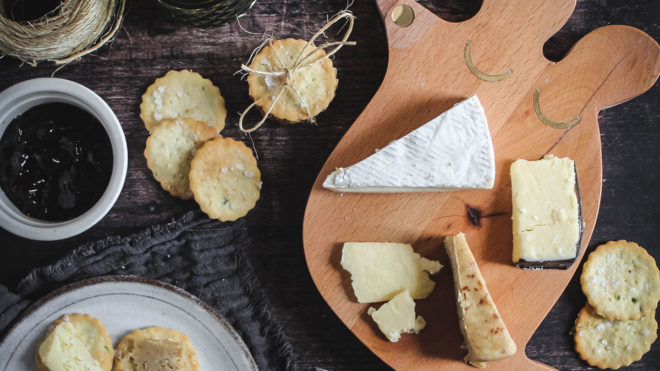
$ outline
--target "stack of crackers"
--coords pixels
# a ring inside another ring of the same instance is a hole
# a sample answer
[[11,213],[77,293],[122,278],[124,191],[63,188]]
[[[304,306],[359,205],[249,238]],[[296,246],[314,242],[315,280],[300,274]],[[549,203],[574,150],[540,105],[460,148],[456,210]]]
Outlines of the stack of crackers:
[[226,115],[225,103],[219,89],[209,80],[194,72],[184,70],[169,72],[154,82],[143,95],[140,116],[150,133],[144,153],[148,167],[164,189],[174,196],[184,199],[194,199],[208,216],[223,221],[235,220],[247,214],[255,205],[260,196],[261,176],[252,150],[239,141],[221,136],[220,131],[224,128]]
[[588,300],[587,304],[581,311],[576,321],[574,337],[577,353],[592,366],[616,369],[641,359],[644,354],[649,351],[652,343],[656,340],[658,326],[655,320],[655,312],[660,296],[660,273],[654,259],[641,247],[634,243],[622,240],[609,242],[598,247],[589,257],[584,265],[581,277],[582,289]]

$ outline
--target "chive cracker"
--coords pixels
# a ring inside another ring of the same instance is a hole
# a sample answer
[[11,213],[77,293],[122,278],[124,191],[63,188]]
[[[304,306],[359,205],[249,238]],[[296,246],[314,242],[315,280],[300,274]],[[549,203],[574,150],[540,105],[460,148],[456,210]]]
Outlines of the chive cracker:
[[217,138],[207,142],[198,150],[191,163],[191,169],[189,174],[190,186],[195,198],[201,209],[211,218],[223,221],[233,221],[247,214],[255,205],[260,196],[261,182],[261,175],[251,149],[241,142],[228,138]]
[[99,320],[87,314],[74,313],[64,315],[51,324],[43,341],[37,346],[35,355],[36,369],[40,371],[45,370],[55,370],[66,369],[73,364],[80,369],[90,369],[108,371],[112,370],[114,352],[112,341],[106,329]]
[[643,248],[632,242],[622,241],[612,241],[600,246],[590,254],[588,259],[584,265],[581,277],[581,285],[589,303],[599,315],[612,320],[630,320],[637,319],[648,313],[655,311],[660,297],[660,275],[655,260]]
[[637,320],[621,321],[605,319],[594,312],[593,308],[587,304],[581,311],[575,323],[575,330],[574,337],[576,350],[584,360],[593,366],[601,368],[609,368],[616,369],[623,366],[627,366],[640,359],[644,354],[650,350],[651,344],[657,339],[657,323],[654,318],[656,312],[648,312]]
[[140,116],[144,123],[147,130],[151,131],[160,121],[178,118],[191,118],[216,128],[219,133],[224,127],[227,113],[224,100],[219,90],[210,80],[203,78],[200,74],[186,70],[176,71],[172,70],[162,77],[155,80],[143,95],[140,107]]
[[152,172],[155,179],[160,182],[162,188],[174,196],[184,199],[191,199],[193,195],[190,189],[188,176],[190,169],[190,163],[196,151],[206,141],[220,136],[217,130],[203,123],[187,119],[166,120],[154,128],[147,140],[144,155],[147,161],[147,166]]

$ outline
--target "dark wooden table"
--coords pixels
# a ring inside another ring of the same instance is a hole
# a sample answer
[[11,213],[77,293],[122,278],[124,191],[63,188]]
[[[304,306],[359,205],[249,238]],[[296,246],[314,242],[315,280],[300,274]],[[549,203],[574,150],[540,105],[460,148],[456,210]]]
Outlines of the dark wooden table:
[[[147,133],[138,116],[141,95],[154,79],[171,69],[192,69],[215,82],[225,97],[229,114],[223,135],[248,141],[237,128],[238,112],[251,103],[246,84],[233,74],[261,40],[260,33],[268,32],[280,38],[289,37],[309,38],[327,17],[346,5],[346,0],[325,0],[292,2],[284,0],[260,1],[240,23],[246,29],[260,34],[245,33],[237,24],[209,29],[198,29],[174,24],[148,0],[129,0],[129,9],[123,26],[113,43],[58,72],[56,76],[77,81],[93,89],[109,103],[123,125],[129,148],[129,169],[124,189],[114,208],[99,224],[79,236],[56,242],[37,242],[19,238],[0,229],[0,283],[11,287],[32,268],[52,262],[80,244],[112,234],[126,235],[152,224],[164,222],[197,207],[192,201],[181,201],[169,196],[153,179],[142,154]],[[275,318],[281,322],[295,350],[300,368],[349,369],[383,369],[387,367],[355,338],[330,310],[314,287],[305,263],[301,239],[302,220],[308,193],[317,174],[330,152],[376,91],[383,78],[387,61],[387,45],[379,12],[372,1],[356,1],[352,8],[358,18],[352,38],[359,45],[344,48],[335,60],[340,82],[336,97],[329,109],[318,117],[318,126],[307,125],[285,126],[269,123],[253,136],[259,155],[264,184],[261,201],[247,217],[252,238],[250,255],[269,298]],[[645,95],[600,113],[604,168],[603,191],[600,213],[588,250],[607,240],[626,239],[638,242],[660,260],[660,95],[660,87],[658,83]],[[660,3],[656,0],[586,0],[579,1],[571,20],[544,46],[545,55],[552,60],[560,60],[575,42],[591,30],[607,24],[625,24],[638,27],[660,41]],[[569,333],[576,315],[586,301],[575,277],[525,349],[530,357],[563,370],[579,370],[589,368],[574,352]],[[51,75],[55,67],[46,63],[33,68],[8,57],[0,60],[0,90],[23,80]],[[423,4],[445,19],[455,21],[466,20],[478,11],[481,0],[422,0]],[[660,369],[660,344],[656,343],[649,354],[629,368],[643,370]]]

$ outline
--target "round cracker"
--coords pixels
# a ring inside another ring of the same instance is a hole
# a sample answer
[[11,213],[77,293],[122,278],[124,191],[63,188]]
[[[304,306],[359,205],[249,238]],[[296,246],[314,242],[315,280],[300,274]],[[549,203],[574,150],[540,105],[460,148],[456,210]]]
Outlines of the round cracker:
[[198,73],[186,70],[177,71],[171,70],[162,77],[155,80],[142,96],[142,102],[140,106],[140,116],[149,132],[163,120],[179,118],[191,118],[197,121],[204,122],[220,131],[224,128],[227,113],[224,100],[218,87],[214,86],[210,80],[204,78]]
[[164,121],[153,129],[146,143],[144,154],[147,161],[147,165],[156,180],[160,182],[162,188],[174,196],[184,199],[191,199],[193,195],[190,189],[188,176],[190,169],[190,163],[197,150],[204,142],[220,136],[216,129],[200,122],[185,118]]
[[191,189],[197,202],[202,210],[211,218],[223,221],[233,221],[247,214],[255,205],[260,196],[261,180],[261,175],[251,150],[241,142],[228,138],[217,138],[205,143],[197,152],[191,163],[191,168],[189,176]]
[[591,365],[601,368],[609,368],[616,369],[623,366],[627,366],[640,359],[649,351],[652,343],[656,340],[658,324],[655,320],[655,312],[647,313],[639,319],[627,321],[608,320],[600,316],[587,304],[581,311],[576,320],[574,337],[576,350],[580,355],[580,357]]
[[590,254],[584,265],[581,277],[581,285],[589,303],[599,315],[611,320],[631,320],[640,318],[645,314],[655,310],[660,299],[660,273],[654,259],[641,247],[635,243],[622,240],[620,241],[612,241],[600,246]]
[[197,359],[196,352],[189,339],[184,333],[171,329],[158,326],[151,327],[132,331],[121,340],[117,346],[117,351],[115,355],[115,363],[113,371],[134,371],[134,353],[136,345],[145,340],[174,342],[182,345],[184,365],[181,369],[195,371],[199,370],[199,364]]
[[[329,58],[325,58],[320,62],[313,65],[296,70],[291,77],[291,84],[304,100],[309,110],[311,117],[294,92],[288,89],[283,93],[271,111],[272,116],[286,123],[295,123],[311,119],[326,109],[334,98],[338,83],[337,72]],[[313,44],[306,46],[307,41],[289,38],[273,41],[271,45],[266,46],[253,58],[250,69],[269,72],[292,67],[304,47],[303,57],[316,48]],[[284,86],[287,77],[265,76],[250,72],[247,79],[249,87],[249,93],[261,110],[267,112]],[[325,51],[321,50],[312,55],[308,60],[325,55]]]
[[79,336],[87,346],[90,354],[99,364],[102,370],[109,371],[112,369],[114,353],[112,341],[106,329],[99,320],[87,314],[67,314],[61,317],[52,323],[44,339],[36,348],[36,354],[35,358],[37,367],[37,371],[49,371],[49,369],[42,361],[39,355],[39,350],[46,339],[56,328],[56,327],[64,322],[68,322],[72,324]]

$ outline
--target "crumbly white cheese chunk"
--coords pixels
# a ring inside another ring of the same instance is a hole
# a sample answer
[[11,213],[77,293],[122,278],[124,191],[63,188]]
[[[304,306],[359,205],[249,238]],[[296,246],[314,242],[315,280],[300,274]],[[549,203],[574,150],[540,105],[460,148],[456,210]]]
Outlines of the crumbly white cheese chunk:
[[504,323],[487,288],[476,261],[468,245],[463,232],[459,234],[447,237],[444,242],[445,248],[452,267],[460,326],[468,353],[465,358],[466,362],[478,367],[485,367],[484,362],[491,361],[511,356],[516,352],[517,348]]
[[577,246],[580,235],[580,227],[578,203],[575,188],[576,177],[574,162],[568,158],[559,158],[547,154],[544,159],[536,161],[518,160],[511,165],[513,237],[513,263],[523,260],[530,262],[574,259],[577,255]]
[[427,259],[414,252],[411,245],[399,243],[363,242],[346,242],[343,247],[341,265],[351,273],[353,290],[358,302],[367,303],[387,301],[403,290],[408,290],[412,298],[417,299],[427,298],[436,284],[429,278],[429,274],[436,274],[443,266],[438,262]]
[[420,192],[447,191],[457,189],[489,189],[493,187],[495,176],[495,164],[493,146],[484,110],[476,95],[457,104],[447,111],[403,137],[392,142],[365,159],[347,168],[339,168],[328,176],[322,186],[338,192]]
[[377,310],[371,306],[368,310],[368,314],[371,316],[385,336],[392,342],[398,342],[402,333],[418,333],[425,327],[426,323],[422,316],[415,317],[415,304],[407,289],[398,294],[388,302],[384,304]]
[[88,348],[89,344],[84,339],[80,338],[79,334],[72,323],[68,321],[63,321],[56,326],[48,335],[38,349],[38,353],[42,363],[52,371],[103,371],[98,361],[93,358]]

